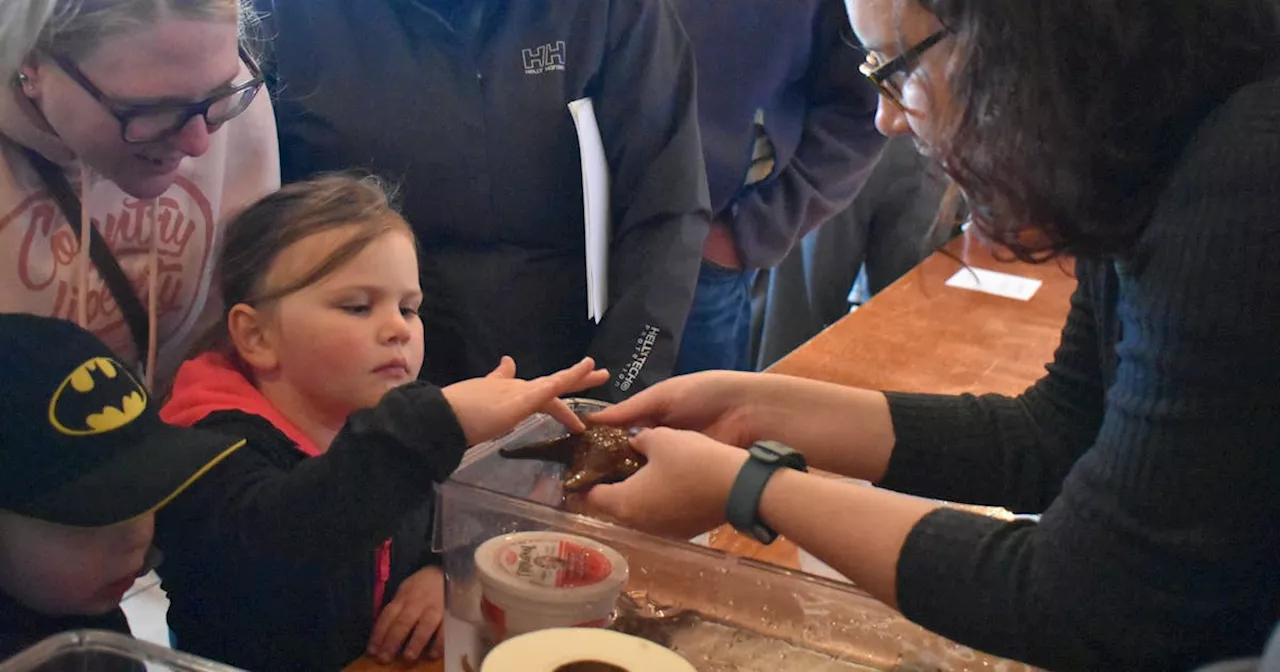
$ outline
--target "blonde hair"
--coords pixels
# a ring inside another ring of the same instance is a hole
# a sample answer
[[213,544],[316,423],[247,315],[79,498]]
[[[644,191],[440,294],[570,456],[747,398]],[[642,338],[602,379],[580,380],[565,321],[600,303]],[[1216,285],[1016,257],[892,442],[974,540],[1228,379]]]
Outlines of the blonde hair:
[[105,39],[153,25],[159,20],[169,16],[187,19],[238,22],[243,41],[248,26],[256,15],[251,11],[248,0],[3,0],[0,10],[0,73],[7,77],[16,72],[24,60],[33,52],[43,51],[60,53],[74,59],[82,58],[91,52]]
[[7,78],[17,72],[24,58],[34,49],[38,35],[51,19],[58,0],[6,0],[0,3],[0,76]]

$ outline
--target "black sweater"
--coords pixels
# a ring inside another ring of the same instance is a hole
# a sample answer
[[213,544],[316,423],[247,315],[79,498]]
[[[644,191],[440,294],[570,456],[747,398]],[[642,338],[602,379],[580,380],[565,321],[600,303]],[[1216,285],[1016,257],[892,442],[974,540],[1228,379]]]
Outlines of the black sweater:
[[1189,669],[1193,664],[1259,652],[1280,610],[1280,78],[1245,86],[1207,118],[1188,143],[1132,258],[1122,264],[1093,258],[1077,261],[1078,287],[1059,349],[1045,377],[1019,397],[889,395],[897,442],[883,486],[918,494],[1044,513],[1039,522],[1006,523],[948,509],[927,515],[909,535],[898,562],[897,592],[905,615],[950,638],[988,651],[1054,669],[1091,670]]
[[[431,552],[433,484],[448,478],[466,449],[462,432],[439,389],[419,382],[389,392],[376,408],[355,412],[325,454],[309,458],[287,434],[260,415],[232,410],[209,413],[197,426],[248,438],[248,443],[201,479],[157,515],[157,540],[168,556],[160,571],[171,602],[169,621],[180,649],[250,670],[338,670],[364,653],[373,625],[378,548],[391,537],[391,569],[382,604],[392,599],[401,580],[438,559]],[[181,370],[174,390],[177,402],[184,380]]]

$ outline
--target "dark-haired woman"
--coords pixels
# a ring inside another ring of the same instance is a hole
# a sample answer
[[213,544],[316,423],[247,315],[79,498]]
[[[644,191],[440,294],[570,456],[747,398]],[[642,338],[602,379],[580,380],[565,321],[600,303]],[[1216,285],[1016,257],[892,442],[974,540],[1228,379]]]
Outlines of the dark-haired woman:
[[[1280,8],[1274,0],[1080,1],[848,0],[852,28],[868,55],[863,71],[882,88],[877,124],[886,135],[909,135],[950,174],[966,196],[979,232],[1026,260],[1076,255],[1078,286],[1059,349],[1045,377],[1018,397],[888,394],[768,375],[712,373],[670,380],[598,416],[600,422],[667,426],[636,437],[650,464],[631,480],[592,492],[593,505],[636,526],[672,535],[695,533],[726,521],[767,539],[772,529],[796,541],[906,616],[959,642],[1043,667],[1087,670],[1188,669],[1197,663],[1258,653],[1280,615],[1280,184]],[[768,438],[803,451],[813,466],[873,481],[885,489],[862,488],[763,463],[782,448],[740,450]],[[1005,522],[944,508],[910,494],[992,505],[1043,515],[1036,521]]]

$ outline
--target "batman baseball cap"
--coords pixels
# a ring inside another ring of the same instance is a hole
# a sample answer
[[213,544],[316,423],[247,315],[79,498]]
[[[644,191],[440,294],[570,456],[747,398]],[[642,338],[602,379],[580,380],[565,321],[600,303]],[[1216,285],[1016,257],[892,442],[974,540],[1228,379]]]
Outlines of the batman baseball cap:
[[209,432],[171,426],[161,421],[153,397],[97,337],[68,321],[23,314],[1,314],[0,319],[0,459],[0,508],[27,517],[70,526],[95,527],[124,522],[163,506],[220,461],[244,445],[244,441]]

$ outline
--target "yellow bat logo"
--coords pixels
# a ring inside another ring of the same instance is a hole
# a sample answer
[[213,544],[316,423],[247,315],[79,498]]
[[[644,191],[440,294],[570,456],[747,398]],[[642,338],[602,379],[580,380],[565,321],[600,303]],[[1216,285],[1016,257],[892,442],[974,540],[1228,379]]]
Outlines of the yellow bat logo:
[[106,433],[123,427],[141,415],[147,406],[147,392],[122,364],[108,358],[96,357],[77,367],[57,388],[49,404],[49,421],[57,431],[69,436],[86,436]]

